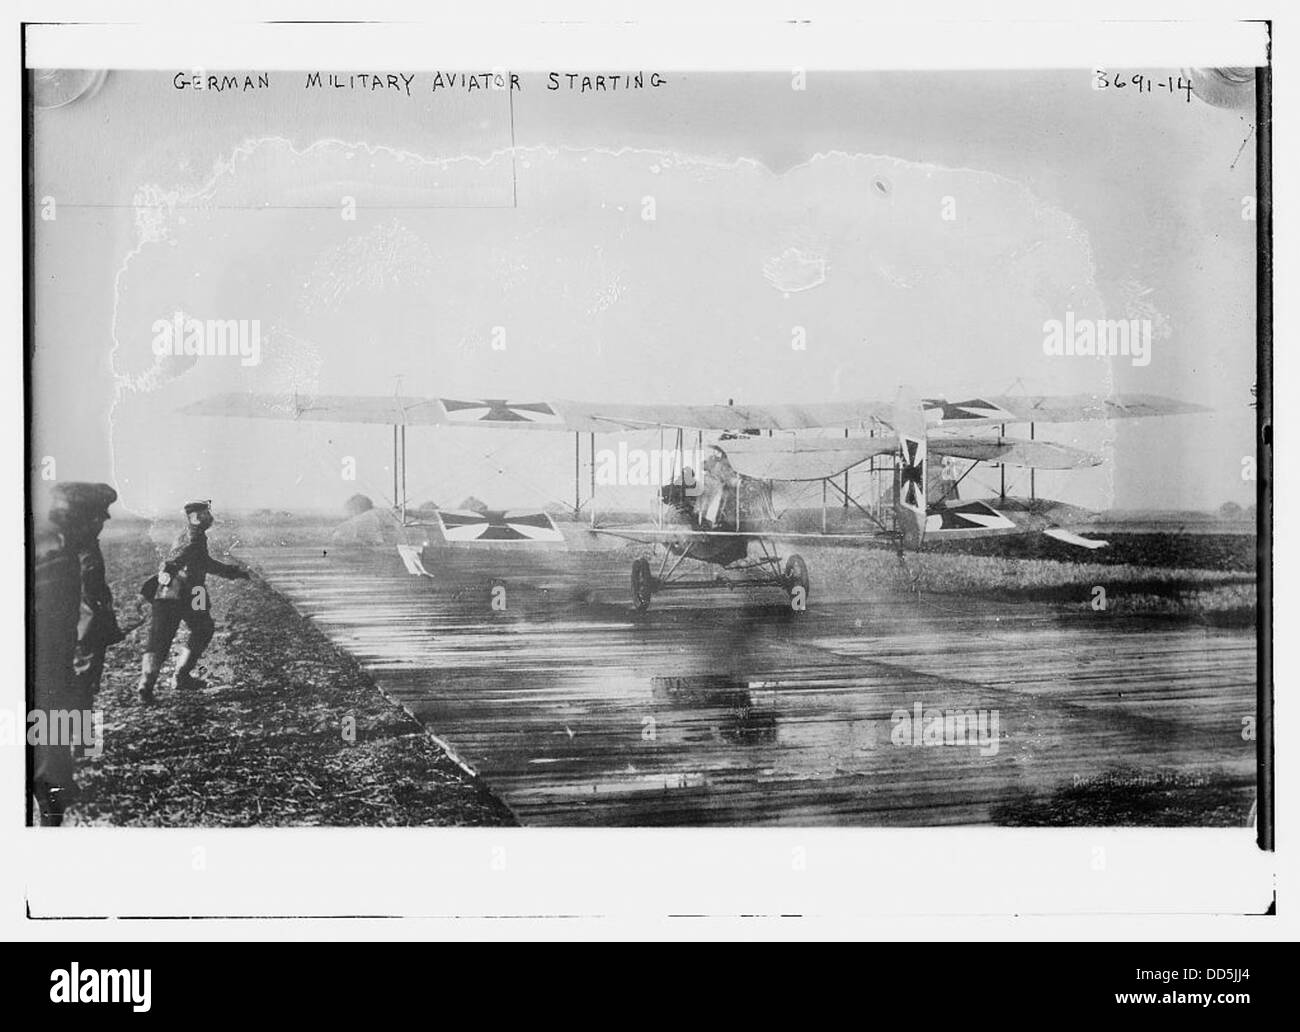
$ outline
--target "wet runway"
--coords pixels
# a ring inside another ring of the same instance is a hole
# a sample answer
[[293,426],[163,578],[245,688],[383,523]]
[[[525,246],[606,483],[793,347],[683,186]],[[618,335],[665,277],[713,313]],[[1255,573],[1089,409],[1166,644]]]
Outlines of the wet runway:
[[635,613],[626,599],[630,554],[594,553],[518,581],[506,577],[494,611],[492,580],[476,562],[434,561],[435,580],[409,576],[394,550],[280,548],[242,548],[239,553],[484,779],[525,825],[894,825],[1100,823],[1244,824],[1254,796],[1255,744],[1242,738],[1243,719],[1255,715],[1254,632],[1203,627],[942,596],[829,597],[817,592],[828,562],[810,561],[815,580],[808,613],[796,617],[774,589],[657,595],[649,613]]

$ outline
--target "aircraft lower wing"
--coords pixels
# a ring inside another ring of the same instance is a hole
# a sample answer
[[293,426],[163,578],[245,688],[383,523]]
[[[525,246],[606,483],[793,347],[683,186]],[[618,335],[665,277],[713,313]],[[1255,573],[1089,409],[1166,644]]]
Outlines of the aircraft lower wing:
[[397,544],[397,550],[408,573],[414,576],[423,576],[433,579],[434,575],[424,567],[421,555],[421,548],[405,544]]
[[993,462],[1020,467],[1055,470],[1066,470],[1100,465],[1103,460],[1100,456],[1053,442],[1002,437],[965,437],[948,435],[936,436],[929,438],[929,451],[934,454],[973,461]]
[[1043,533],[1047,536],[1067,544],[1092,550],[1105,547],[1110,543],[1106,540],[1085,538],[1062,528],[1044,528]]
[[[725,453],[732,468],[740,474],[757,479],[784,481],[814,481],[836,476],[876,456],[895,452],[898,443],[891,437],[845,439],[833,438],[754,437],[720,442],[717,446]],[[1099,465],[1103,459],[1091,453],[1050,442],[1011,438],[945,435],[929,437],[929,452],[934,455],[973,461],[987,461],[1027,468],[1065,470]]]
[[1019,533],[1023,530],[1016,522],[987,502],[976,500],[941,507],[928,513],[926,519],[926,533],[929,538],[988,536],[995,534]]
[[[558,400],[469,399],[399,396],[235,393],[212,396],[182,408],[186,415],[415,426],[424,425],[598,433],[663,427],[707,431],[831,429],[864,429],[874,425],[895,426],[899,415],[893,402],[867,400],[800,404],[710,405],[602,403]],[[1062,396],[993,396],[954,402],[938,398],[920,400],[929,428],[976,427],[1019,422],[1069,422],[1161,416],[1207,411],[1202,407],[1155,395],[1133,394],[1107,396],[1081,394]]]
[[1048,501],[1026,503],[1025,499],[980,499],[949,503],[932,508],[927,516],[926,539],[931,542],[964,542],[993,537],[1032,535],[1040,533],[1066,544],[1091,550],[1105,547],[1110,543],[1105,540],[1086,538],[1059,525],[1047,525],[1048,520],[1064,519],[1071,520],[1081,512],[1073,507]]
[[765,480],[790,481],[815,481],[833,477],[878,455],[891,454],[897,449],[897,442],[891,437],[847,439],[757,438],[725,440],[718,444],[733,469],[743,476]]

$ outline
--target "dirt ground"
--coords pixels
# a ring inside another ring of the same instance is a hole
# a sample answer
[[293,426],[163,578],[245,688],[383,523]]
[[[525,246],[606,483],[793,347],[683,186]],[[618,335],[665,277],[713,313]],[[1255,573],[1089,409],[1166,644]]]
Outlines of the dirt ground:
[[[333,648],[323,635],[262,582],[208,579],[217,633],[199,668],[208,688],[180,695],[169,686],[179,640],[163,670],[155,706],[141,705],[136,689],[145,624],[111,651],[96,706],[103,711],[103,752],[77,761],[79,797],[66,814],[67,824],[129,826],[310,826],[513,825],[513,816],[480,783],[451,760],[433,738],[400,707],[386,698],[352,659]],[[143,526],[130,533],[116,527],[102,542],[122,627],[135,623],[147,610],[137,593],[139,584],[156,568],[159,552]]]

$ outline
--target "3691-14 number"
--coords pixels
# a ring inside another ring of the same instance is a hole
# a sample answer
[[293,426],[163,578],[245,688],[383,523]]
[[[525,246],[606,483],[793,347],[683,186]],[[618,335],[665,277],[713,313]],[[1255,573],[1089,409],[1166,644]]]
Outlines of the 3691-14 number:
[[1181,90],[1185,96],[1185,102],[1190,103],[1193,92],[1193,83],[1182,76],[1168,76],[1163,79],[1154,78],[1138,73],[1131,74],[1109,73],[1104,69],[1094,69],[1093,89],[1097,90],[1114,89],[1131,89],[1139,93],[1150,93],[1157,89],[1165,91],[1172,96]]

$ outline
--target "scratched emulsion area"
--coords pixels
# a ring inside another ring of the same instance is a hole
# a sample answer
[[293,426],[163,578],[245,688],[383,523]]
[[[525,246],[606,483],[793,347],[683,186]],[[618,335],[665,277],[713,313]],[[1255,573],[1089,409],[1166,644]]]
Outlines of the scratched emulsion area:
[[[492,611],[483,556],[439,552],[433,580],[410,577],[390,551],[283,548],[242,549],[239,553],[480,776],[526,825],[945,825],[950,824],[1245,825],[1255,796],[1255,745],[1241,736],[1241,715],[1255,712],[1254,633],[1151,620],[1110,621],[1040,605],[932,598],[850,589],[833,573],[854,562],[846,551],[809,552],[814,598],[802,618],[790,613],[772,589],[659,594],[646,614],[634,613],[625,596],[631,552],[622,550],[517,559],[503,611]],[[970,714],[970,733],[932,734],[934,714]]]
[[[170,508],[180,483],[217,498],[266,498],[271,483],[281,508],[331,508],[347,496],[337,476],[344,455],[355,459],[360,490],[382,497],[389,479],[389,443],[382,433],[340,427],[276,425],[270,450],[266,425],[198,424],[176,414],[183,404],[220,391],[570,397],[703,402],[891,398],[902,382],[936,390],[1106,391],[1112,382],[1109,363],[1052,361],[1042,354],[1043,321],[1070,309],[1081,317],[1106,315],[1085,227],[1011,179],[974,169],[950,169],[883,156],[827,152],[778,175],[752,159],[724,163],[665,151],[531,148],[449,156],[419,154],[360,141],[320,140],[304,146],[276,136],[248,139],[201,176],[188,165],[169,183],[162,173],[137,189],[133,243],[116,276],[112,338],[117,393],[112,424],[115,476],[125,499],[135,509]],[[420,430],[413,435],[413,500],[453,504],[472,493],[496,505],[533,505],[568,496],[566,450],[465,431],[422,460]],[[157,354],[156,326],[179,313],[187,318],[257,321],[258,358]],[[1040,478],[1039,491],[1099,509],[1114,503],[1104,471]],[[1100,426],[1067,430],[1063,442],[1104,451],[1109,430]],[[920,350],[944,355],[941,377],[916,365]],[[157,439],[183,434],[194,447],[159,450]],[[1134,282],[1129,309],[1151,302]]]

